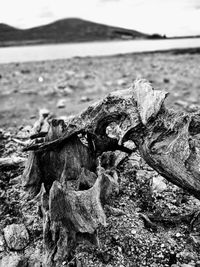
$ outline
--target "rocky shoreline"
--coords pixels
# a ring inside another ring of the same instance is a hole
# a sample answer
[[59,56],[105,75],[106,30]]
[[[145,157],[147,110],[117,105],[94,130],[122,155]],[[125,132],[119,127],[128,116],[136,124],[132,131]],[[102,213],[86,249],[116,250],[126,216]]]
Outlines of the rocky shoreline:
[[[150,80],[155,88],[161,88],[171,92],[167,102],[168,106],[184,111],[193,112],[198,110],[200,103],[199,99],[200,89],[199,75],[200,71],[200,58],[194,53],[175,54],[173,51],[165,53],[152,53],[89,58],[75,58],[68,60],[7,64],[0,65],[0,129],[0,158],[27,158],[27,154],[21,150],[29,137],[32,126],[36,120],[39,108],[47,108],[59,116],[67,116],[79,112],[98,99],[103,97],[111,91],[129,87],[135,78],[142,77]],[[121,266],[156,266],[191,267],[200,265],[199,217],[197,216],[191,227],[183,215],[188,215],[199,209],[200,205],[198,201],[161,177],[144,162],[136,151],[129,156],[116,152],[119,162],[117,170],[120,178],[120,188],[119,193],[109,200],[105,209],[107,217],[107,228],[99,228],[100,248],[93,246],[89,243],[82,243],[77,247],[76,256],[68,265],[63,260],[63,266]],[[19,266],[40,267],[42,260],[42,220],[38,214],[37,199],[30,199],[25,193],[20,178],[24,168],[22,162],[12,166],[0,166],[0,266],[19,267]],[[149,223],[150,213],[158,218],[157,222]],[[145,212],[149,217],[142,216]],[[163,222],[162,217],[168,220]],[[171,220],[178,217],[180,220]]]

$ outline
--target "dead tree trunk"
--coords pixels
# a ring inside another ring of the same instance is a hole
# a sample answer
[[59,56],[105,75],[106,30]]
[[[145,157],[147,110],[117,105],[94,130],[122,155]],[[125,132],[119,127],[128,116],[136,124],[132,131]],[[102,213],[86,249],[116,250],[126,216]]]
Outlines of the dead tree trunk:
[[[116,174],[113,170],[109,175],[104,169],[100,174],[97,170],[99,156],[105,151],[121,150],[128,153],[132,150],[125,147],[124,143],[129,140],[134,141],[142,156],[149,165],[171,182],[186,190],[200,200],[200,113],[193,114],[177,113],[166,108],[163,103],[168,93],[154,90],[149,83],[143,80],[137,80],[132,88],[112,93],[101,101],[91,106],[79,115],[73,117],[65,122],[61,120],[52,120],[47,133],[43,139],[36,138],[33,144],[24,149],[31,151],[23,177],[24,186],[32,193],[37,194],[44,183],[42,198],[42,211],[44,223],[44,236],[45,250],[47,256],[45,262],[46,266],[58,266],[65,258],[68,260],[77,240],[77,235],[92,236],[92,240],[96,240],[96,235],[99,224],[105,225],[105,215],[102,206],[107,197],[116,186]],[[76,181],[71,189],[70,181]],[[110,134],[109,126],[113,130]],[[114,122],[116,127],[112,128]]]

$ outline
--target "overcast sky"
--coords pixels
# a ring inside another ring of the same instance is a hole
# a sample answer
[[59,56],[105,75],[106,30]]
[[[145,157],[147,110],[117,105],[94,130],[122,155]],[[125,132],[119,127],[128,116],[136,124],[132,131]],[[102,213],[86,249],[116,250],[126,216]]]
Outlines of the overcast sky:
[[200,35],[200,0],[0,0],[0,22],[6,23],[21,28],[26,28],[48,23],[61,18],[77,17],[107,24],[138,30],[147,33],[155,33],[166,34],[167,36],[182,35]]

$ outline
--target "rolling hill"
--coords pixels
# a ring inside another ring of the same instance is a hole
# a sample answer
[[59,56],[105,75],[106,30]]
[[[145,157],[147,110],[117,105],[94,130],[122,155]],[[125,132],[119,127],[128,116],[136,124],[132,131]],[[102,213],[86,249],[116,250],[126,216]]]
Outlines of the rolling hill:
[[92,22],[80,19],[74,18],[70,18],[66,19],[62,19],[46,25],[41,26],[28,29],[21,29],[15,28],[5,24],[0,24],[0,46],[18,45],[37,44],[62,43],[75,42],[92,41],[109,40],[132,39],[136,39],[163,38],[159,35],[150,35],[133,30],[110,26]]

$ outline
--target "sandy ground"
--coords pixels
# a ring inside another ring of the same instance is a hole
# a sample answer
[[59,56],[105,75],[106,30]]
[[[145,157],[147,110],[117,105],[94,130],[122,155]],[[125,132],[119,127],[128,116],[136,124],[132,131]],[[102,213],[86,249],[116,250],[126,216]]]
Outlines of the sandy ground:
[[[111,91],[131,86],[134,79],[140,77],[150,80],[155,88],[161,88],[170,92],[166,105],[179,109],[190,111],[197,109],[200,102],[199,96],[200,92],[200,56],[196,53],[186,53],[169,52],[165,53],[156,53],[121,55],[109,57],[75,58],[68,60],[7,64],[0,65],[0,129],[0,157],[5,157],[14,155],[26,157],[26,153],[21,152],[22,146],[13,139],[16,134],[23,139],[23,134],[27,137],[26,127],[21,126],[32,125],[37,118],[39,108],[46,107],[59,116],[67,116],[80,111],[96,100],[102,97]],[[200,217],[198,217],[192,230],[196,235],[192,238],[189,223],[180,221],[174,223],[158,224],[157,229],[149,229],[141,218],[139,213],[153,212],[157,217],[180,216],[200,209],[200,203],[178,188],[164,180],[165,187],[160,194],[158,190],[153,190],[148,181],[158,177],[159,183],[162,179],[157,173],[147,166],[137,153],[133,153],[130,157],[126,157],[118,169],[120,180],[120,194],[110,199],[108,203],[111,207],[118,208],[123,211],[124,215],[119,216],[106,211],[107,219],[107,227],[99,230],[101,249],[85,245],[77,247],[76,257],[82,264],[66,265],[63,261],[63,266],[102,267],[128,267],[153,266],[194,267],[200,266],[200,239],[199,234],[200,230]],[[19,257],[31,267],[40,266],[42,259],[42,220],[38,215],[37,203],[32,202],[25,197],[24,190],[19,181],[24,167],[0,169],[0,267],[1,259]],[[2,230],[9,224],[20,223],[25,225],[29,233],[29,243],[23,250],[17,252],[9,250],[5,243]],[[62,99],[62,108],[57,108],[57,102]]]
[[[178,107],[175,102],[181,100],[196,104],[200,102],[199,96],[200,92],[200,82],[199,78],[200,72],[200,58],[197,54],[170,52],[165,53],[131,54],[107,57],[99,57],[75,58],[67,60],[62,60],[38,62],[22,63],[4,64],[0,65],[0,127],[19,127],[33,122],[38,114],[38,108],[48,108],[57,115],[67,116],[78,112],[89,105],[92,102],[102,97],[111,91],[131,86],[134,79],[141,77],[150,80],[154,87],[167,90],[170,94],[168,101],[169,106]],[[57,108],[57,104],[60,99],[65,99],[65,107],[61,109]]]

